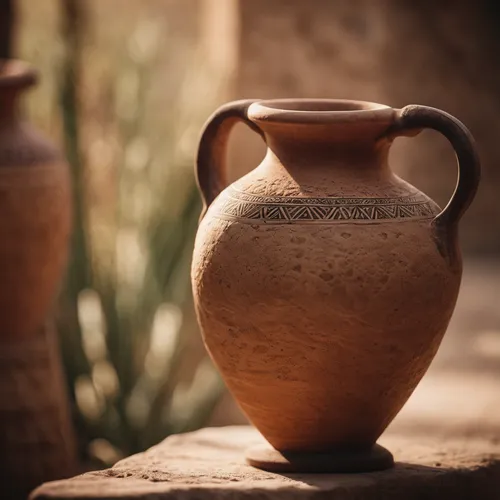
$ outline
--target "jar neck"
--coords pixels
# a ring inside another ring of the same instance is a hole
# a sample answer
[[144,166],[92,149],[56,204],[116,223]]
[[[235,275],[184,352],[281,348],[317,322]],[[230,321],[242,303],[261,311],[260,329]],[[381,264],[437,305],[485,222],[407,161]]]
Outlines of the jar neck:
[[20,120],[22,113],[20,103],[20,97],[23,89],[12,88],[0,89],[0,126],[9,125]]
[[332,175],[333,170],[339,176],[367,175],[379,177],[385,174],[391,174],[388,164],[389,142],[372,140],[332,141],[322,141],[274,135],[276,136],[267,136],[268,148],[268,156],[281,165],[295,178],[309,177],[313,169],[316,175]]

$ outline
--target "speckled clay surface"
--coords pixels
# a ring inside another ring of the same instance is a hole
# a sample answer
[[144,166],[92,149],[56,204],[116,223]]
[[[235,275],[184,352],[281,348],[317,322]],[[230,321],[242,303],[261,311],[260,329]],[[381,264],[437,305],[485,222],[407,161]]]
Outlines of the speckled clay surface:
[[[249,419],[276,449],[290,451],[324,451],[341,447],[370,448],[404,404],[431,363],[447,327],[456,302],[461,276],[461,260],[456,244],[456,222],[475,192],[474,184],[462,206],[452,205],[454,220],[449,222],[449,206],[442,215],[447,227],[434,219],[441,211],[434,202],[392,173],[386,161],[393,135],[404,133],[405,127],[394,127],[403,114],[385,106],[337,101],[303,101],[304,110],[296,111],[301,101],[274,101],[272,105],[246,104],[245,116],[263,131],[269,148],[263,163],[223,192],[211,203],[200,224],[194,252],[192,278],[198,316],[206,346],[229,387]],[[203,150],[203,137],[198,166],[203,166],[203,154],[220,158],[225,139],[219,129],[214,135],[217,150]],[[219,181],[199,173],[200,184],[208,204]],[[203,136],[210,135],[210,123]]]

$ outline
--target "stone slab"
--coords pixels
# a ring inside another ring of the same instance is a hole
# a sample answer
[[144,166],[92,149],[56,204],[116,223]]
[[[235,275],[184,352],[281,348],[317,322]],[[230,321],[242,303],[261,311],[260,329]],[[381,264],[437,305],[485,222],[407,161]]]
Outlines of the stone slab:
[[244,452],[248,447],[262,444],[262,438],[253,428],[246,426],[230,426],[219,428],[208,428],[188,434],[172,436],[145,452],[120,461],[114,467],[107,470],[87,473],[69,480],[57,481],[43,485],[32,493],[31,500],[54,499],[132,499],[136,500],[207,499],[330,499],[334,500],[379,499],[389,500],[398,499],[470,499],[495,500],[500,498],[500,440],[468,437],[458,438],[415,437],[388,434],[379,441],[393,452],[397,463],[395,468],[387,471],[361,474],[283,474],[263,472],[244,464]]

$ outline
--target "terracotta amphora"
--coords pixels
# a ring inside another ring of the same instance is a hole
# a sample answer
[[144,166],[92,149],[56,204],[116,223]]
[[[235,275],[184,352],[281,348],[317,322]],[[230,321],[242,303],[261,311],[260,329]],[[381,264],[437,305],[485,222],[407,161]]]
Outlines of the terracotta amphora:
[[24,62],[12,60],[0,60],[0,284],[0,340],[8,337],[20,340],[39,331],[45,322],[47,313],[59,285],[67,255],[70,226],[70,193],[69,176],[65,162],[53,145],[40,135],[30,124],[23,120],[19,102],[21,94],[36,82],[36,72]]
[[[197,313],[206,347],[245,414],[273,447],[250,450],[246,458],[251,465],[274,471],[364,471],[388,468],[394,463],[391,453],[375,443],[415,389],[435,355],[454,309],[461,280],[461,256],[457,242],[458,222],[475,196],[480,176],[479,161],[471,134],[459,120],[438,109],[413,104],[400,110],[374,103],[342,100],[282,99],[237,101],[223,106],[209,120],[202,134],[197,161],[197,177],[205,205],[196,240],[191,274]],[[386,159],[394,137],[416,135],[423,127],[439,131],[450,141],[458,156],[459,180],[451,200],[442,211],[430,198],[394,174]],[[226,179],[225,150],[230,129],[240,120],[260,134],[267,144],[267,153],[261,165],[228,187]]]

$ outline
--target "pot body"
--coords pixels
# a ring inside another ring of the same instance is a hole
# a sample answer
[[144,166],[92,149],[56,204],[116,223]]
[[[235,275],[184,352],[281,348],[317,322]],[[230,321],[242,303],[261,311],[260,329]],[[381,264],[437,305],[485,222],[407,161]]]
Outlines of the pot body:
[[373,444],[402,407],[426,371],[439,346],[455,306],[461,278],[461,259],[456,243],[456,230],[441,231],[434,222],[441,209],[425,195],[393,174],[386,161],[390,140],[364,140],[379,135],[379,128],[387,129],[393,117],[389,113],[377,123],[362,127],[336,123],[337,139],[331,140],[333,130],[317,128],[308,135],[308,125],[289,127],[255,121],[264,131],[269,148],[266,158],[257,168],[219,194],[201,221],[195,245],[192,274],[195,303],[206,347],[245,414],[271,444],[280,451],[324,451],[341,448],[367,448]]
[[21,70],[9,69],[16,64],[9,61],[5,74],[0,74],[0,211],[0,274],[2,281],[0,288],[0,334],[4,337],[18,338],[33,334],[42,327],[57,291],[66,260],[71,216],[69,173],[65,162],[54,147],[20,116],[17,101],[22,90],[33,82],[34,76]]

